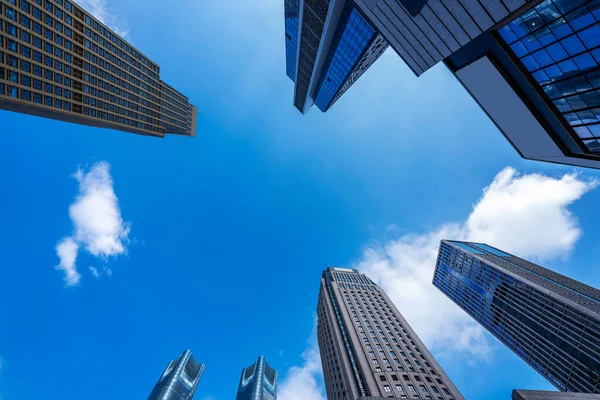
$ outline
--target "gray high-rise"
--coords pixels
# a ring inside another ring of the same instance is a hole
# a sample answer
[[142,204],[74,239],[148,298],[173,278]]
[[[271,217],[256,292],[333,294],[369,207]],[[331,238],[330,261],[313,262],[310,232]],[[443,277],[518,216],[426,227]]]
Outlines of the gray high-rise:
[[463,400],[463,397],[383,290],[365,275],[353,269],[331,267],[324,271],[322,275],[317,309],[318,313],[317,334],[323,369],[328,400],[347,400],[385,398],[413,398],[451,400]]
[[199,363],[194,359],[190,350],[186,350],[179,358],[170,362],[148,398],[148,400],[192,400],[205,368],[205,365]]
[[255,363],[248,367],[242,369],[236,400],[277,400],[278,372],[267,364],[264,356],[260,356]]
[[[303,113],[314,103],[323,111],[327,111],[359,76],[373,64],[389,44],[416,75],[421,75],[440,62],[446,65],[522,157],[535,160],[596,168],[600,168],[600,4],[595,0],[285,0],[287,74],[295,83],[293,103]],[[432,90],[430,96],[444,96]]]
[[438,257],[433,284],[562,392],[600,393],[600,291],[594,288],[492,247],[485,244],[451,241],[442,241]]

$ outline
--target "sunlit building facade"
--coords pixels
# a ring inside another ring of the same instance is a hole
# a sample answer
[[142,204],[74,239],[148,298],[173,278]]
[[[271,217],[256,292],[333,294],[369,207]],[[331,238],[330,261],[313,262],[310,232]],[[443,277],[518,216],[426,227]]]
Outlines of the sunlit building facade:
[[600,291],[594,288],[485,244],[450,241],[442,241],[438,257],[433,284],[497,338],[560,390],[566,392],[600,393]]
[[260,356],[255,363],[248,367],[243,368],[239,384],[236,400],[277,400],[278,372],[267,364],[264,356]]
[[[445,64],[482,108],[521,156],[528,159],[587,167],[600,168],[600,7],[598,0],[494,0],[478,1],[456,0],[356,0],[347,2],[335,0],[298,0],[300,12],[298,28],[288,35],[301,48],[296,57],[286,56],[298,63],[294,102],[303,112],[304,98],[314,99],[321,110],[325,111],[331,106],[329,85],[337,89],[334,101],[345,92],[337,87],[339,80],[326,60],[335,59],[336,41],[329,41],[329,32],[342,30],[336,7],[349,7],[360,16],[360,35],[351,34],[340,41],[345,46],[353,45],[353,54],[366,50],[367,37],[375,37],[390,45],[416,75],[422,74],[440,62]],[[357,65],[357,57],[346,57],[349,63]],[[342,76],[351,77],[348,68],[343,68]]]
[[317,335],[328,400],[371,400],[387,398],[411,398],[443,400],[464,400],[462,396],[422,342],[383,290],[365,275],[353,269],[329,268],[322,274],[317,310],[318,317]]
[[179,358],[170,362],[148,398],[148,400],[192,400],[204,372],[205,366],[197,362],[192,355],[191,351],[186,350]]
[[167,134],[195,136],[197,109],[189,103],[188,98],[160,79],[160,67],[74,2],[63,0],[0,0],[0,109],[28,114],[91,126],[114,129],[145,135],[163,137]]

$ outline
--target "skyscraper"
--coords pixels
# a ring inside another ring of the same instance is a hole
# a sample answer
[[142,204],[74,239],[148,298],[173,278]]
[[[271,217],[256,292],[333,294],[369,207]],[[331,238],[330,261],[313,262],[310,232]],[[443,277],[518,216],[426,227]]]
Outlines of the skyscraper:
[[239,384],[236,400],[277,400],[278,371],[269,366],[264,357],[260,356],[256,362],[249,367],[243,368]]
[[544,391],[522,390],[514,390],[512,394],[512,400],[600,400],[600,394],[573,393],[555,392]]
[[160,80],[160,67],[75,3],[67,0],[0,0],[0,109],[23,113],[91,126],[114,129],[146,135],[163,137],[168,133],[195,136],[197,109],[189,103],[188,98]]
[[170,362],[148,398],[148,400],[192,400],[205,368],[205,365],[199,363],[194,359],[190,350],[186,350],[179,358]]
[[449,241],[442,241],[433,280],[433,284],[561,391],[592,393],[600,393],[600,291],[591,287],[485,244]]
[[287,75],[295,82],[294,105],[304,114],[314,103],[322,111],[327,111],[387,48],[388,44],[356,7],[353,1],[319,0],[285,0],[286,60]]
[[317,334],[328,400],[349,400],[379,398],[413,398],[445,400],[462,400],[463,397],[382,289],[366,276],[353,269],[337,268],[328,268],[322,275],[317,309],[318,315]]
[[[600,43],[600,5],[597,0],[488,0],[484,1],[444,0],[286,0],[286,4],[298,5],[289,15],[296,24],[286,24],[287,60],[287,73],[295,82],[294,103],[303,113],[307,108],[303,98],[313,99],[322,111],[326,111],[319,102],[324,82],[337,88],[340,81],[353,79],[354,71],[369,67],[378,57],[368,57],[368,63],[355,54],[365,52],[374,37],[391,46],[416,75],[421,75],[439,62],[444,62],[523,158],[595,168],[600,168]],[[360,34],[345,35],[339,42],[332,39],[346,26],[339,10],[348,8],[361,24]],[[352,49],[344,59],[344,68],[331,68],[329,62],[332,51],[338,52],[338,47]],[[339,98],[344,92],[338,89],[333,99]]]

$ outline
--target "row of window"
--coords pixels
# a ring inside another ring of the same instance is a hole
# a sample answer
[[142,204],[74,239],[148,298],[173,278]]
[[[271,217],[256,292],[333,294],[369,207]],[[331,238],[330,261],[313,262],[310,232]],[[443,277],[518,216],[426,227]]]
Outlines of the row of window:
[[60,110],[78,113],[91,117],[128,126],[146,131],[153,132],[162,133],[163,130],[157,127],[117,115],[96,110],[88,107],[84,107],[62,99],[25,89],[21,89],[15,86],[7,85],[0,82],[0,96],[7,96],[14,99],[19,99]]
[[[172,90],[168,90],[164,93],[158,90],[153,89],[124,72],[121,74],[122,69],[132,72],[131,67],[112,56],[112,61],[118,64],[120,68],[116,68],[108,63],[106,68],[116,73],[120,76],[123,75],[130,81],[147,90],[150,90],[157,95],[166,95],[169,105],[168,108],[182,113],[186,112],[177,109],[169,104],[170,103],[176,104],[179,108],[185,110],[188,100],[177,92]],[[69,49],[72,50],[73,44],[68,40],[64,40],[62,36],[56,34],[49,28],[43,28],[38,22],[32,21],[26,16],[6,7],[5,14],[11,19],[16,22],[18,13],[21,25],[33,30],[41,36],[43,32],[45,38]],[[62,33],[64,28],[65,35],[70,38],[79,35],[68,28],[64,27],[60,22],[55,23],[51,16],[46,15],[44,22]],[[91,45],[89,40],[85,40],[85,47],[92,48],[103,57],[111,61],[111,55],[102,48],[98,48],[97,44]],[[30,33],[21,29],[21,39],[30,44]],[[8,33],[17,36],[17,30],[14,25],[7,23]],[[41,38],[34,38],[35,44],[41,48],[42,44]],[[52,53],[52,45],[45,43],[46,52]],[[159,87],[159,82],[148,80],[154,87]],[[85,51],[85,55],[86,59],[90,59],[89,52]],[[104,61],[100,57],[100,63],[103,68]],[[38,19],[42,20],[41,11]],[[133,71],[135,75],[140,76],[136,71]],[[95,55],[93,60],[97,62]],[[36,7],[32,8],[39,11]],[[156,103],[160,100],[155,99]],[[105,39],[99,39],[103,42]]]

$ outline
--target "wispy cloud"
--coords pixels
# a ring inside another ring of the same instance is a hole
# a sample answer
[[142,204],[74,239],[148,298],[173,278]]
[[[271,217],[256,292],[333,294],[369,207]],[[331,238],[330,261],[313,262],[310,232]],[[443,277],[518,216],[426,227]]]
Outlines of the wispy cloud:
[[294,366],[289,369],[286,376],[279,386],[279,391],[278,398],[282,400],[325,400],[324,389],[322,383],[322,369],[315,329],[311,335],[308,347],[302,355],[303,362],[301,366]]
[[75,0],[80,6],[90,13],[96,18],[107,26],[120,36],[126,39],[128,38],[129,32],[127,25],[111,8],[107,0]]
[[[56,251],[61,263],[56,268],[64,272],[67,286],[78,286],[81,276],[76,269],[76,261],[79,249],[83,249],[104,262],[110,257],[114,257],[126,253],[126,248],[129,243],[130,224],[123,221],[117,197],[114,191],[112,178],[110,174],[110,165],[106,162],[100,162],[93,165],[87,172],[81,168],[73,175],[79,184],[79,193],[69,208],[69,213],[75,232],[70,236],[62,239],[56,246]],[[113,272],[105,267],[101,271],[95,267],[90,267],[91,274],[98,278],[103,272],[109,275]]]
[[436,289],[431,283],[439,245],[441,239],[455,239],[485,242],[525,258],[541,260],[568,256],[582,232],[576,219],[568,209],[569,205],[597,186],[597,182],[585,180],[575,174],[567,174],[559,178],[537,174],[521,175],[511,168],[506,168],[498,174],[490,185],[483,190],[483,194],[466,220],[458,223],[447,223],[424,233],[403,235],[386,243],[379,243],[366,248],[357,267],[381,285],[429,348],[438,353],[464,353],[472,362],[490,359],[491,348],[480,326]]

